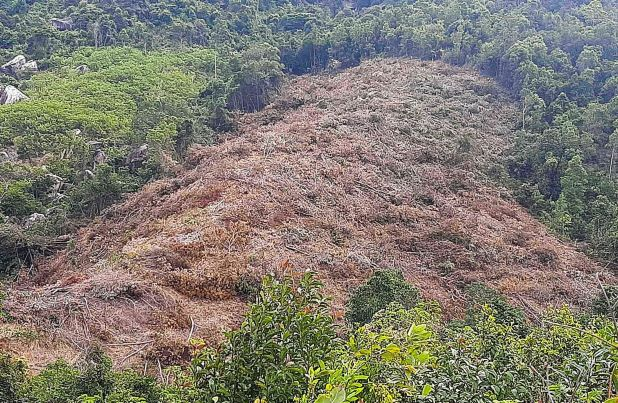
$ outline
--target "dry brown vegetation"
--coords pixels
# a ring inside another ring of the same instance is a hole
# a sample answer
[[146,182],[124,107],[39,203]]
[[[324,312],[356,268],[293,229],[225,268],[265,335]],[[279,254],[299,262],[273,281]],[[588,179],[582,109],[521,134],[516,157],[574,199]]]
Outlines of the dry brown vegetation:
[[[288,274],[309,269],[316,271],[334,300],[333,311],[340,317],[348,293],[378,268],[397,268],[428,297],[439,301],[449,316],[462,314],[462,288],[468,283],[482,280],[531,313],[551,304],[585,305],[596,290],[595,273],[601,269],[571,246],[556,239],[488,177],[499,170],[501,153],[509,146],[517,114],[512,102],[490,81],[470,71],[442,64],[399,59],[373,60],[333,76],[322,75],[297,78],[286,84],[280,97],[264,111],[240,117],[239,131],[215,146],[193,149],[189,166],[175,178],[154,182],[77,234],[74,246],[40,263],[32,275],[25,275],[11,289],[5,306],[16,322],[0,328],[0,340],[3,346],[39,366],[60,355],[71,360],[90,343],[101,343],[120,365],[164,365],[188,358],[190,335],[216,344],[224,331],[239,323],[246,308],[241,290],[267,273]],[[613,277],[602,272],[602,280],[613,283]]]

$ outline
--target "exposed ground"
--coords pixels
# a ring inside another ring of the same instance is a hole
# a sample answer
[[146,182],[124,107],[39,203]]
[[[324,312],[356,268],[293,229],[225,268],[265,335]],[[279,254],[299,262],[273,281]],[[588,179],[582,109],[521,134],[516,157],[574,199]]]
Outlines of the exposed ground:
[[[39,263],[31,276],[24,275],[10,291],[5,305],[14,322],[0,327],[0,346],[27,358],[36,367],[60,356],[72,360],[90,343],[101,343],[120,366],[135,365],[163,365],[188,357],[187,339],[192,335],[216,344],[224,330],[237,325],[246,309],[243,294],[265,273],[289,274],[315,269],[334,301],[332,310],[340,317],[348,293],[378,268],[397,268],[428,297],[439,301],[449,316],[462,314],[462,288],[469,282],[482,281],[499,290],[531,314],[553,304],[585,305],[596,292],[598,266],[568,244],[559,241],[488,178],[499,174],[501,153],[509,146],[517,114],[512,102],[490,81],[470,71],[438,63],[389,59],[371,61],[339,74],[301,77],[288,82],[277,101],[261,112],[241,117],[239,130],[216,146],[194,149],[188,166],[176,178],[156,181],[111,210],[76,236],[75,243],[66,251]],[[613,283],[611,275],[602,272],[601,280]]]

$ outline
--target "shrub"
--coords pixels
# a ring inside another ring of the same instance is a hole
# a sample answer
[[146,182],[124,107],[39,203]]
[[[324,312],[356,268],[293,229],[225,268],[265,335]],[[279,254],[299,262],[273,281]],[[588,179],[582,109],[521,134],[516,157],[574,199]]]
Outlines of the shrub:
[[347,340],[340,338],[330,315],[327,303],[310,273],[297,283],[290,280],[279,281],[269,277],[264,279],[258,300],[251,308],[239,330],[230,332],[219,350],[199,349],[203,345],[196,341],[197,353],[188,371],[172,367],[165,385],[131,371],[114,372],[110,360],[97,349],[92,349],[76,367],[60,361],[48,366],[38,375],[26,380],[24,363],[0,354],[0,401],[14,402],[93,403],[200,403],[204,402],[339,403],[431,402],[440,403],[591,402],[600,403],[617,393],[616,362],[618,351],[616,328],[607,317],[577,318],[566,308],[548,310],[524,335],[507,320],[497,318],[504,315],[505,301],[481,286],[474,287],[481,296],[503,310],[499,311],[487,305],[478,306],[471,325],[456,327],[442,325],[438,304],[431,302],[421,302],[408,309],[396,301],[377,312],[369,323],[349,331]]
[[510,326],[518,333],[524,335],[527,331],[527,325],[525,315],[521,309],[511,306],[504,297],[494,290],[481,283],[474,283],[467,286],[465,291],[468,298],[467,323],[474,326],[479,321],[479,316],[483,315],[482,311],[486,306],[492,308],[496,322],[502,325]]
[[218,352],[208,349],[197,355],[192,364],[198,387],[211,397],[219,397],[220,401],[247,402],[264,397],[271,403],[288,403],[292,397],[299,395],[307,386],[306,374],[311,367],[317,366],[320,360],[326,361],[338,343],[326,300],[319,292],[319,283],[308,273],[295,290],[291,281],[278,281],[268,276],[264,281],[260,293],[239,330],[228,333],[226,341]]
[[79,371],[64,361],[60,360],[49,365],[39,374],[31,378],[27,381],[22,389],[22,396],[26,397],[28,401],[41,402],[70,403],[74,401],[85,392],[78,381]]
[[594,313],[600,315],[606,315],[614,319],[618,318],[618,286],[608,286],[603,289],[595,299],[593,302],[592,308]]
[[429,351],[436,340],[428,323],[436,319],[434,311],[418,307],[408,311],[399,304],[393,303],[376,315],[376,321],[355,330],[346,344],[336,350],[330,362],[321,362],[319,367],[310,369],[308,375],[309,383],[307,392],[295,400],[301,403],[318,402],[353,402],[380,403],[402,401],[413,401],[426,398],[432,391],[431,385],[423,384],[417,375],[419,371],[433,364],[435,358]]
[[0,401],[5,402],[13,402],[17,401],[19,387],[25,378],[26,366],[24,362],[20,360],[16,360],[5,354],[0,351]]
[[425,400],[438,403],[477,402],[481,403],[510,402],[565,402],[570,401],[603,402],[605,396],[613,396],[617,384],[612,385],[612,373],[615,367],[615,355],[618,350],[615,341],[616,334],[612,324],[605,320],[582,325],[567,308],[547,311],[541,319],[544,325],[532,327],[526,336],[517,333],[512,326],[499,323],[496,311],[486,305],[479,310],[474,327],[466,326],[458,329],[446,328],[434,353],[437,357],[436,364],[419,373],[423,382],[433,385],[434,392]]
[[36,256],[44,250],[46,245],[51,238],[44,236],[36,226],[26,229],[15,224],[11,223],[4,223],[0,222],[0,276],[4,277],[15,274],[22,264],[30,264]]
[[0,187],[0,214],[4,214],[9,216],[22,217],[38,212],[42,212],[43,208],[41,202],[36,199],[30,191],[32,184],[26,181],[14,181],[5,186]]
[[228,108],[251,112],[258,111],[268,104],[270,97],[279,89],[283,76],[282,70],[283,66],[280,62],[279,50],[272,46],[264,43],[250,46],[236,57],[232,59],[230,63],[235,75],[235,82],[236,88],[231,94],[228,100]]
[[98,348],[93,348],[86,355],[84,359],[74,366],[60,360],[47,366],[41,373],[28,379],[21,387],[21,397],[28,402],[42,402],[65,403],[83,402],[92,403],[128,403],[157,402],[162,401],[162,389],[153,378],[142,376],[131,370],[120,372],[113,371],[111,359]]
[[357,289],[351,297],[347,305],[346,318],[349,323],[365,324],[369,322],[375,313],[387,307],[390,302],[397,302],[406,308],[411,308],[419,301],[419,293],[417,289],[405,281],[401,272],[390,270],[383,270],[375,272],[368,282]]
[[93,217],[100,213],[104,208],[121,199],[122,195],[130,189],[129,177],[124,176],[114,170],[111,166],[102,164],[98,168],[94,176],[81,182],[71,193],[71,199],[74,203],[73,207],[74,213],[78,212],[87,216]]
[[259,293],[261,287],[261,283],[259,279],[255,276],[246,273],[240,275],[236,282],[235,286],[235,290],[238,296],[240,296],[243,300],[248,301],[253,301]]

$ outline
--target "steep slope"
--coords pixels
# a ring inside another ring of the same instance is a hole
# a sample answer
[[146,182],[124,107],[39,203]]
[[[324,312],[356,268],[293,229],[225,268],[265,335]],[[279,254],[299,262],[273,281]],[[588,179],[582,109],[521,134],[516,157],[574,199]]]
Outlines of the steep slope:
[[[545,228],[488,179],[488,172],[499,173],[500,153],[508,147],[518,114],[511,101],[490,81],[472,72],[443,64],[400,59],[373,60],[331,77],[326,75],[296,78],[287,84],[276,102],[261,112],[241,117],[238,132],[216,146],[194,149],[189,166],[175,178],[157,181],[111,210],[77,235],[73,246],[38,265],[31,275],[25,275],[10,291],[5,305],[14,322],[1,328],[2,346],[40,365],[60,355],[71,359],[92,342],[101,343],[120,366],[146,361],[165,364],[188,357],[187,338],[199,336],[212,344],[241,320],[245,307],[244,296],[265,273],[289,274],[310,269],[316,271],[333,298],[335,315],[341,315],[348,292],[378,268],[397,268],[429,298],[437,299],[450,316],[462,314],[462,286],[475,281],[487,282],[531,313],[551,304],[585,305],[595,291],[599,267],[573,248],[549,235]],[[611,275],[602,273],[602,281],[613,282]]]

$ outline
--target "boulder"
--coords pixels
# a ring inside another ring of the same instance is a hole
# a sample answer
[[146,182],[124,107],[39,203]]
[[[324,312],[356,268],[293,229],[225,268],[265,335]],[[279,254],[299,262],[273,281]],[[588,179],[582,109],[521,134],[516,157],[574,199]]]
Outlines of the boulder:
[[71,18],[62,19],[58,18],[54,18],[50,20],[51,25],[55,28],[61,31],[65,31],[70,30],[73,28],[73,22]]
[[9,147],[4,149],[0,149],[0,163],[10,162],[14,162],[18,160],[19,156],[16,149],[13,147]]
[[37,223],[45,220],[46,218],[47,217],[43,214],[39,213],[34,213],[28,217],[25,221],[25,228],[30,228],[36,224]]
[[95,169],[97,165],[99,165],[103,164],[107,161],[107,157],[104,151],[100,149],[96,149],[93,157],[94,165]]
[[22,55],[18,55],[11,60],[0,67],[0,73],[15,75],[20,71],[27,62],[26,58]]
[[4,105],[13,104],[22,101],[30,99],[15,87],[10,85],[0,91],[0,105]]
[[35,61],[29,61],[23,65],[20,71],[20,73],[35,73],[39,71],[38,67],[38,63]]
[[38,72],[38,65],[36,61],[29,61],[22,55],[18,55],[8,62],[0,67],[0,73],[8,74],[16,77],[23,74],[30,74]]
[[84,74],[89,72],[90,70],[88,66],[86,65],[81,65],[75,68],[75,72],[79,74]]
[[342,62],[339,62],[341,61],[334,59],[330,59],[327,68],[330,71],[335,72],[341,70],[342,66]]
[[133,171],[138,168],[142,166],[144,162],[148,159],[148,144],[144,144],[139,147],[132,150],[128,156],[126,162],[130,170]]

